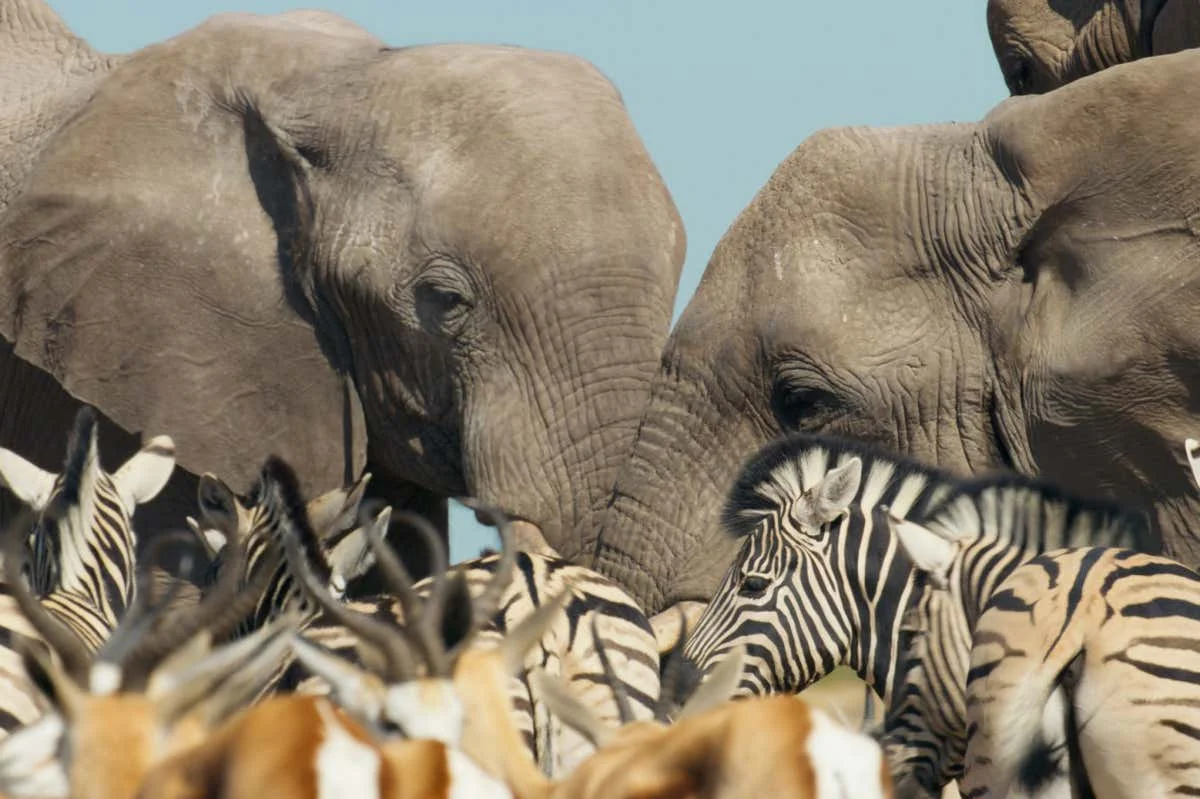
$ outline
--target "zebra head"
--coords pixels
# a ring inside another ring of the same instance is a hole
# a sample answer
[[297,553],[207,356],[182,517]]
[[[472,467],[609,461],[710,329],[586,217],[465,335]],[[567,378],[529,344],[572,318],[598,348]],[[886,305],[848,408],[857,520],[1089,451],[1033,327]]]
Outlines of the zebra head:
[[41,595],[56,591],[82,597],[114,623],[131,603],[135,583],[133,560],[137,543],[131,519],[138,505],[152,500],[168,482],[175,466],[174,443],[168,435],[153,438],[114,473],[103,470],[98,454],[96,413],[89,405],[80,408],[69,439],[63,472],[53,475],[11,451],[0,448],[0,481],[34,512],[36,521],[28,537],[33,556],[28,568],[32,590]]
[[866,445],[822,436],[795,434],[768,445],[746,464],[728,499],[723,520],[727,532],[745,538],[738,555],[688,641],[684,654],[701,677],[711,671],[737,644],[746,647],[746,665],[738,692],[744,694],[799,691],[843,663],[872,676],[871,683],[886,682],[894,634],[874,635],[871,619],[879,602],[905,602],[908,568],[893,567],[895,548],[875,506],[884,500],[904,509],[932,501],[938,487],[914,465]]
[[[370,474],[365,474],[356,482],[323,494],[305,504],[302,499],[298,479],[289,465],[276,456],[267,459],[248,495],[239,495],[213,474],[202,474],[197,495],[201,520],[187,519],[194,535],[202,542],[212,561],[207,582],[212,582],[224,567],[224,552],[229,541],[237,540],[246,550],[243,581],[253,579],[268,552],[282,553],[281,532],[285,524],[298,526],[294,515],[303,514],[308,521],[302,528],[314,532],[303,540],[303,548],[312,570],[340,598],[348,582],[368,570],[375,560],[367,541],[366,527],[354,527],[362,511],[362,499]],[[306,604],[283,563],[277,560],[258,608],[241,632],[257,628],[291,602]],[[390,508],[385,508],[368,524],[386,529],[390,519]]]

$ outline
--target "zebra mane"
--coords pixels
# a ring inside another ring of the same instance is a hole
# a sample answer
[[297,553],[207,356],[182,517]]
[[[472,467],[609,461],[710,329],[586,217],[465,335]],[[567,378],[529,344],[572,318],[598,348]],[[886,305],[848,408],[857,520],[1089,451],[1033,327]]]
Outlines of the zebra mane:
[[1076,495],[1044,480],[1006,472],[999,472],[958,482],[954,492],[922,517],[912,519],[932,529],[940,528],[948,537],[965,538],[994,535],[1014,546],[1045,551],[1059,548],[1089,546],[1118,546],[1145,552],[1159,552],[1162,546],[1153,532],[1148,514],[1142,509],[1132,505]]
[[78,412],[68,440],[67,453],[62,474],[59,481],[59,496],[58,501],[62,507],[69,507],[79,503],[88,463],[96,433],[96,419],[94,410],[89,406],[84,405]]
[[[753,531],[761,520],[787,506],[809,489],[831,469],[857,455],[863,463],[863,477],[855,501],[867,505],[875,504],[887,489],[907,484],[912,496],[906,502],[911,505],[923,498],[928,502],[950,492],[961,480],[949,472],[929,466],[876,444],[826,434],[792,433],[768,443],[746,461],[728,496],[722,516],[722,525],[728,535],[739,539]],[[908,509],[896,507],[898,512]]]
[[[331,570],[319,540],[311,525],[297,475],[292,467],[279,456],[271,454],[263,465],[258,483],[252,494],[258,501],[262,502],[271,518],[278,521],[277,527],[289,526],[293,529],[306,557],[318,579],[326,583],[331,579]],[[271,541],[272,546],[282,546],[282,541]]]

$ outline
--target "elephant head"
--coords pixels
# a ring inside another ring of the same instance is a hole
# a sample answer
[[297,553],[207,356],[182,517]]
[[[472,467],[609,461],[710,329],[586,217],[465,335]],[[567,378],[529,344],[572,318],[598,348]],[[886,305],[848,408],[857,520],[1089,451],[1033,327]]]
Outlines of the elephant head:
[[0,331],[19,355],[127,431],[170,431],[191,480],[182,506],[194,508],[195,476],[208,470],[237,487],[252,483],[255,465],[272,452],[297,465],[309,497],[348,481],[370,460],[373,487],[390,484],[442,497],[472,495],[540,528],[550,544],[569,557],[610,496],[617,465],[627,455],[668,328],[686,241],[677,212],[614,87],[590,63],[562,54],[499,46],[447,45],[392,48],[342,18],[315,11],[275,16],[221,15],[159,45],[103,62],[81,95],[64,122],[36,132],[41,146],[0,218]]
[[989,0],[987,8],[988,31],[1007,86],[1013,94],[1044,93],[1079,78],[1117,64],[1149,56],[1167,54],[1200,45],[1200,7],[1190,0]]
[[1191,564],[1200,563],[1199,498],[1190,484],[1179,443],[1200,425],[1200,155],[1200,50],[1116,66],[1045,95],[1005,99],[979,123],[825,130],[804,141],[779,167],[718,243],[697,291],[671,333],[630,460],[621,472],[596,548],[595,568],[626,586],[651,614],[681,601],[707,601],[735,554],[719,527],[719,510],[742,463],[769,440],[789,430],[836,434],[871,442],[963,475],[1003,467],[1044,477],[1077,494],[1150,506],[1167,552]]

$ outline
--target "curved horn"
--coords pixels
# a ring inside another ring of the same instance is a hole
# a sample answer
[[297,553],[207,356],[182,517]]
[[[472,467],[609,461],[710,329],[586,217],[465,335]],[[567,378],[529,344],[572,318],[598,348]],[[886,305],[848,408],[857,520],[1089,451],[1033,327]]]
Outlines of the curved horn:
[[284,521],[280,530],[290,571],[309,597],[314,600],[324,613],[379,650],[384,656],[386,667],[384,678],[390,682],[400,682],[414,678],[416,674],[416,664],[402,630],[356,611],[334,598],[312,571],[299,539],[300,534],[289,521]]
[[[265,568],[244,585],[240,586],[246,555],[243,542],[235,540],[228,543],[224,551],[230,556],[224,563],[215,583],[207,594],[194,606],[181,610],[172,616],[171,624],[160,627],[151,634],[142,638],[127,655],[124,668],[126,685],[132,690],[143,688],[154,669],[167,657],[201,631],[207,629],[211,631],[214,640],[224,638],[257,604],[273,569]],[[279,558],[272,553],[265,556],[268,560]]]
[[64,673],[80,686],[85,684],[92,660],[92,656],[84,642],[69,628],[44,607],[39,599],[33,595],[25,581],[23,574],[26,557],[26,533],[33,523],[34,515],[29,509],[24,508],[4,532],[4,575],[10,591],[19,608],[31,625],[61,660]]
[[139,642],[143,640],[159,617],[159,611],[170,606],[181,588],[180,582],[175,582],[168,590],[168,594],[152,605],[150,598],[153,592],[153,576],[152,567],[158,563],[160,554],[168,544],[180,541],[193,542],[194,538],[189,532],[173,531],[156,535],[150,544],[137,572],[134,598],[115,629],[97,652],[94,660],[121,665]]
[[447,653],[439,633],[441,619],[444,611],[449,585],[447,578],[448,558],[443,542],[432,524],[423,517],[411,512],[399,512],[393,517],[412,526],[424,540],[431,558],[433,585],[429,599],[423,603],[415,588],[412,579],[399,557],[374,526],[367,528],[368,541],[376,555],[376,564],[399,600],[405,616],[404,627],[432,674],[445,674],[449,666]]
[[668,667],[662,675],[659,697],[654,709],[654,715],[657,720],[664,723],[670,723],[669,715],[672,708],[672,704],[676,702],[676,693],[680,675],[685,663],[683,652],[686,643],[688,632],[688,619],[682,608],[676,605],[679,618],[680,630],[678,637],[664,658],[668,663]]

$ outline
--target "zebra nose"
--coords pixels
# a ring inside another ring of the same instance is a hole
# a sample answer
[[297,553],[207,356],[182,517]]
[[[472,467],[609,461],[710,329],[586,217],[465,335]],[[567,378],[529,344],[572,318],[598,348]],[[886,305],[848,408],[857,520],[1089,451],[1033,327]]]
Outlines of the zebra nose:
[[681,653],[677,656],[679,660],[677,666],[677,675],[675,683],[675,699],[680,706],[689,698],[702,681],[703,673],[695,661]]

